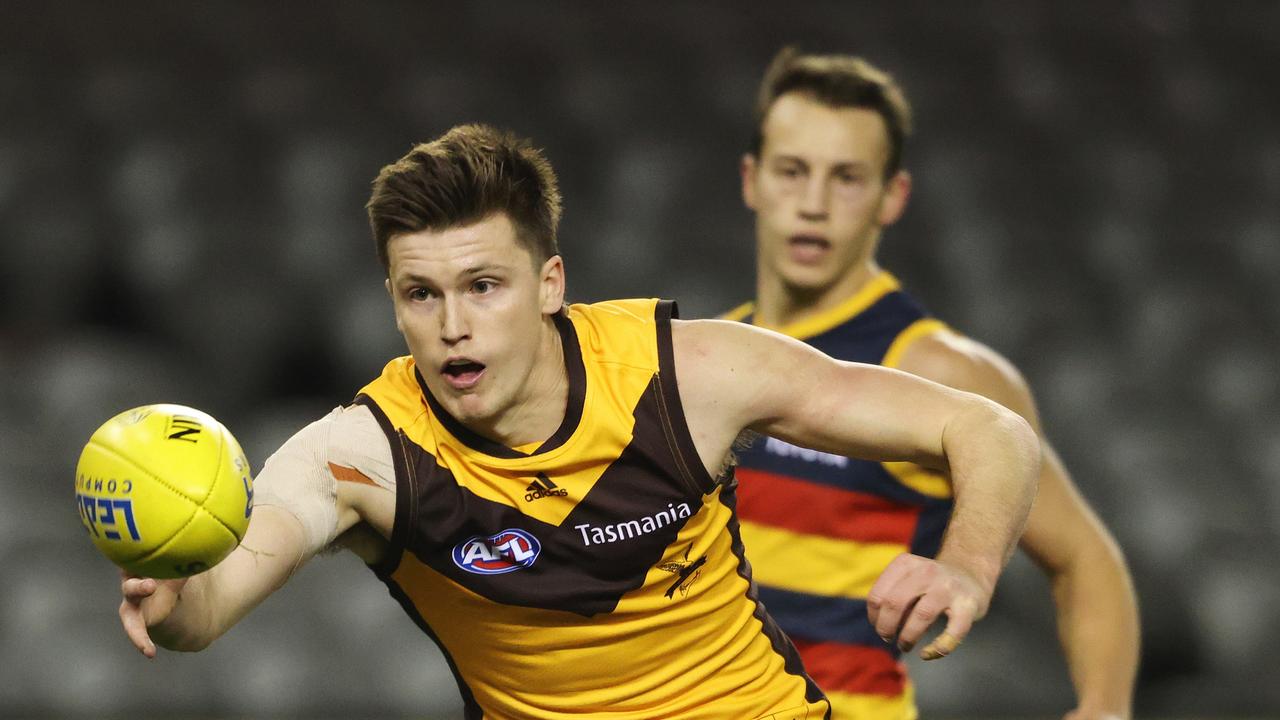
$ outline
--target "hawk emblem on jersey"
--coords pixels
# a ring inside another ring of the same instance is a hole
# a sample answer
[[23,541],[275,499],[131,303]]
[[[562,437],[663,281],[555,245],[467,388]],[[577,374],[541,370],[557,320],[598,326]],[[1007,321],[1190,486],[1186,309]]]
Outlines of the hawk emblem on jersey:
[[687,561],[691,547],[685,549],[683,561],[671,562],[660,564],[659,569],[676,575],[677,578],[665,592],[665,596],[673,599],[675,593],[678,589],[682,597],[687,596],[689,589],[699,578],[701,574],[700,568],[706,563],[706,555],[693,562]]
[[529,567],[536,561],[541,551],[541,545],[537,538],[522,529],[510,528],[490,536],[473,536],[455,546],[452,553],[454,563],[460,568],[471,573],[485,575],[504,574]]

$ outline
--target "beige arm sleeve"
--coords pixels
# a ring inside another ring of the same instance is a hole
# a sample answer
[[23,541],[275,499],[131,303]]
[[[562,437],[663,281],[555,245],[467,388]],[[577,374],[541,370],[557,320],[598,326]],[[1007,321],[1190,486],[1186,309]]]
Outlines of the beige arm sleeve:
[[391,451],[388,441],[369,410],[364,406],[338,407],[299,431],[270,456],[254,482],[254,506],[277,506],[292,514],[303,527],[307,545],[305,556],[314,555],[332,542],[338,534],[337,481],[357,477],[388,489],[395,488],[395,478]]

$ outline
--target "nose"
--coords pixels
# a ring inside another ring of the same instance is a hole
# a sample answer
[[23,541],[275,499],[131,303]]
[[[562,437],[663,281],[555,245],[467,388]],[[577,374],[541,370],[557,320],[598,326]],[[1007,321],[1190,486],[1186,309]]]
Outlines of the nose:
[[463,301],[455,296],[447,295],[443,299],[441,312],[440,333],[442,341],[449,345],[454,345],[470,337],[470,325],[464,309]]
[[824,178],[818,173],[812,173],[804,187],[803,194],[797,211],[802,219],[810,221],[820,221],[826,219],[828,212],[828,200],[827,185]]

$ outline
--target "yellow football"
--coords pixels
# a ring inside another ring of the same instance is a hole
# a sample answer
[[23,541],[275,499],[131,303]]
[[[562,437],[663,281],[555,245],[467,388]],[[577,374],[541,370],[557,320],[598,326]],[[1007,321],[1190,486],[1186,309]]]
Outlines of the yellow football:
[[82,522],[94,544],[115,564],[138,576],[157,578],[185,577],[207,570],[225,558],[245,536],[252,510],[253,490],[249,464],[236,440],[222,424],[202,411],[180,405],[153,404],[126,411],[106,422],[90,438],[77,462],[75,496]]

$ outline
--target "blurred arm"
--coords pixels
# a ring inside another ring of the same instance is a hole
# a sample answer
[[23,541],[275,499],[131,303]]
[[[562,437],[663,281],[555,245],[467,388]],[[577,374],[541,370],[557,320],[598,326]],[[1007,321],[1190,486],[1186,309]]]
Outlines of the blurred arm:
[[875,460],[907,460],[951,472],[956,506],[937,562],[907,554],[894,561],[872,590],[867,605],[881,636],[894,637],[908,649],[941,614],[947,614],[950,639],[926,648],[926,657],[944,656],[968,631],[970,623],[984,615],[997,579],[1021,532],[1034,497],[1040,446],[1025,419],[989,400],[887,368],[837,361],[800,342],[750,326],[718,321],[673,322],[673,338],[681,396],[695,441],[707,465],[714,468],[739,430],[747,428],[817,450]]
[[[1135,594],[1129,573],[1117,544],[1078,491],[1056,453],[1041,436],[1043,460],[1038,494],[1020,545],[1050,578],[1057,610],[1058,630],[1078,696],[1077,718],[1129,717],[1139,649],[1139,623]],[[901,369],[990,398],[1021,414],[1041,433],[1035,401],[1024,379],[1008,361],[982,344],[945,332],[919,340],[904,354]]]

